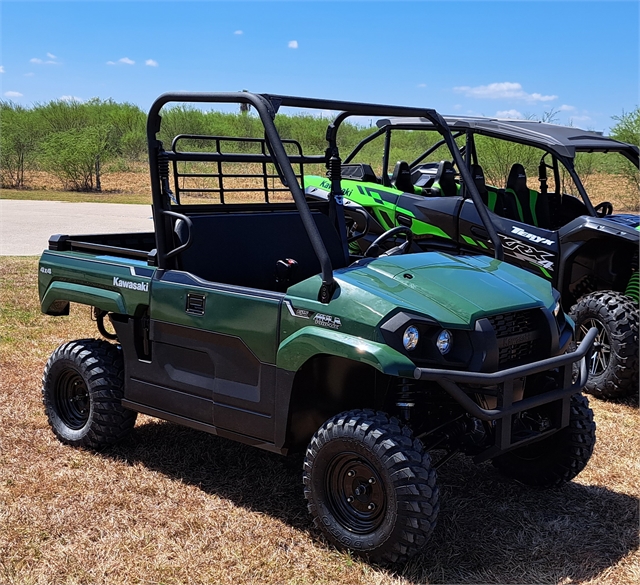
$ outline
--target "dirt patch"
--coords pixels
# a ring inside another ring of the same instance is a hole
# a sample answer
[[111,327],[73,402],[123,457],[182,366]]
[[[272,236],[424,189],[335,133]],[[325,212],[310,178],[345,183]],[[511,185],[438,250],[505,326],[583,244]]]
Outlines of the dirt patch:
[[[102,175],[101,180],[103,193],[120,193],[145,194],[151,196],[149,172],[147,167],[141,167],[134,172],[130,171],[124,172],[110,172]],[[64,191],[63,184],[54,174],[43,171],[31,171],[26,178],[26,185],[27,189],[41,190]]]
[[640,192],[626,177],[619,175],[612,175],[601,173],[591,175],[585,183],[585,187],[594,206],[603,201],[608,201],[613,204],[614,213],[621,212],[636,212],[640,211]]
[[[598,173],[589,176],[585,186],[594,205],[602,201],[610,201],[614,207],[614,212],[640,212],[640,192],[628,179],[623,176]],[[107,194],[112,193],[125,193],[148,196],[150,200],[151,192],[148,168],[142,162],[132,166],[132,170],[127,171],[109,172],[103,175],[102,182],[103,192]],[[57,191],[62,190],[62,184],[54,175],[41,171],[29,172],[27,183],[28,189],[49,190]],[[258,200],[259,196],[238,191],[231,196],[231,201],[235,202],[253,200]],[[241,189],[246,186],[247,180],[227,178],[224,183],[228,189]],[[189,203],[205,202],[207,198],[188,195],[183,199]],[[189,186],[200,184],[204,187],[218,186],[217,183],[208,183],[200,178],[200,183],[195,183]],[[321,173],[321,169],[312,169],[311,173]],[[279,194],[276,199],[290,199]],[[276,187],[276,182],[272,180],[271,184]]]

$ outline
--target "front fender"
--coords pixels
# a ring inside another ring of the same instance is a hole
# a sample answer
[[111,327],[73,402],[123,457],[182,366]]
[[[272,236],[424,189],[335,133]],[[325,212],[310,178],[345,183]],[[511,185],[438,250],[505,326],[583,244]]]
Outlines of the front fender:
[[122,295],[117,292],[89,286],[60,281],[54,281],[47,288],[42,298],[41,305],[42,312],[46,314],[59,314],[60,301],[65,302],[75,302],[96,307],[105,311],[123,314],[127,314],[125,302]]
[[308,326],[297,331],[280,344],[277,355],[276,361],[278,368],[294,372],[298,371],[303,364],[315,355],[323,354],[336,356],[367,364],[386,374],[399,377],[412,377],[416,365],[404,355],[384,344],[377,343],[330,329]]

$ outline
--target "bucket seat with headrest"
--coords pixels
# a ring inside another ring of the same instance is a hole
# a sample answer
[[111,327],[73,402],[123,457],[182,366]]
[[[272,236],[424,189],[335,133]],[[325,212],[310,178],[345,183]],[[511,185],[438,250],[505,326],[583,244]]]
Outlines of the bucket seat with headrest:
[[534,226],[546,229],[550,229],[550,224],[548,200],[546,196],[534,190],[528,188],[526,174],[523,165],[517,163],[512,166],[509,174],[505,191],[505,198],[507,206],[515,210],[515,219]]
[[406,193],[414,193],[414,188],[408,163],[405,161],[398,161],[395,166],[392,176],[391,181],[395,188]]
[[484,203],[488,208],[491,211],[501,216],[505,216],[504,195],[504,191],[486,185],[484,172],[481,166],[474,163],[471,167],[471,172],[477,189]]
[[431,187],[431,196],[444,196],[446,197],[458,195],[458,185],[455,180],[455,171],[451,162],[447,161],[441,161],[438,166],[433,184]]

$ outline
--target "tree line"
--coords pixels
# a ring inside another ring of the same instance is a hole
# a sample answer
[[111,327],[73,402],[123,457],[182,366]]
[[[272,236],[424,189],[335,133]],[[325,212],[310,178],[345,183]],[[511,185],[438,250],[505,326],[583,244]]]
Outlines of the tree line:
[[[58,100],[28,108],[6,101],[0,101],[0,181],[3,188],[25,188],[29,172],[40,170],[48,171],[60,179],[65,189],[80,191],[100,191],[102,174],[113,168],[125,170],[133,163],[147,160],[146,125],[146,114],[136,105],[95,98],[86,102]],[[164,111],[160,138],[168,145],[176,134],[190,134],[253,137],[263,136],[263,128],[258,118],[245,111],[238,114],[204,111],[188,106],[177,106]],[[326,146],[325,137],[327,121],[316,116],[278,116],[276,124],[283,136],[297,140],[305,151],[323,152]],[[345,140],[366,136],[367,130],[347,125],[343,134]]]
[[[111,169],[128,170],[132,163],[147,161],[146,114],[136,105],[95,98],[86,102],[57,100],[27,108],[11,102],[0,101],[0,185],[5,188],[25,188],[31,171],[45,170],[56,176],[67,190],[84,191],[101,191],[101,176]],[[263,127],[258,118],[245,111],[238,113],[207,112],[193,107],[180,105],[164,111],[160,137],[167,146],[176,134],[188,134],[249,137],[257,138],[263,136]],[[278,115],[276,125],[283,138],[298,140],[304,152],[313,153],[325,152],[327,120],[309,115]],[[504,149],[519,149],[518,158],[531,159],[531,165],[537,164],[531,153],[524,152],[528,147],[504,143],[498,146],[486,144],[483,154],[486,177],[502,175],[506,160],[512,159],[515,153]],[[435,139],[431,133],[411,132],[394,136],[392,155],[395,160],[412,160]],[[613,137],[637,144],[640,140],[640,108],[614,117]],[[357,143],[372,132],[371,128],[345,123],[339,134],[343,157]],[[374,164],[379,165],[381,154],[378,143],[364,148],[362,155],[374,157]],[[235,147],[241,149],[247,146],[239,142]]]

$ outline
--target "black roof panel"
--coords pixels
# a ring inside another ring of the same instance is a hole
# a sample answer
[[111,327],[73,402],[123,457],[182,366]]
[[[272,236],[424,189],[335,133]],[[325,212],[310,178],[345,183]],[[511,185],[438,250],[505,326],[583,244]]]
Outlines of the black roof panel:
[[[569,158],[574,158],[576,152],[607,151],[620,152],[637,165],[639,151],[638,146],[621,142],[597,132],[588,131],[574,127],[563,126],[530,120],[517,120],[493,118],[443,116],[454,133],[460,130],[472,129],[474,133],[505,139],[545,149]],[[433,125],[425,118],[388,118],[377,121],[378,127],[390,126],[409,129],[427,129]]]

